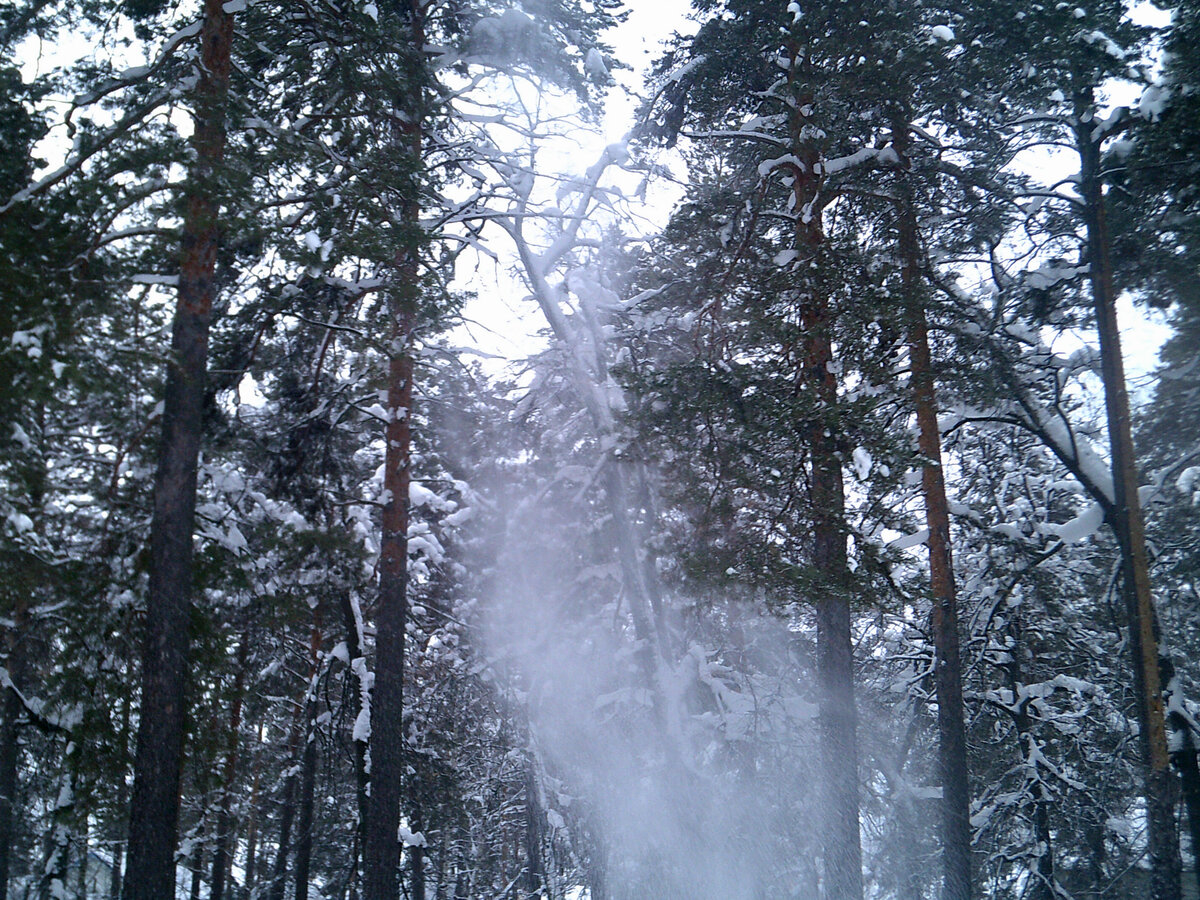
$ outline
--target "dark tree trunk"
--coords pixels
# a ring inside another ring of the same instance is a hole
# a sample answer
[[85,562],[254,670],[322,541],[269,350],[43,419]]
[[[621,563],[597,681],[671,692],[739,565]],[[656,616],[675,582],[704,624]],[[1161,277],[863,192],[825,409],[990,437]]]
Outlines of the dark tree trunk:
[[[1053,900],[1060,895],[1056,889],[1055,857],[1050,822],[1050,805],[1052,800],[1042,782],[1036,764],[1032,769],[1037,780],[1033,785],[1035,854],[1032,869],[1033,883],[1029,892],[1030,900]],[[1009,677],[1009,687],[1013,697],[1028,697],[1021,669],[1021,655],[1025,650],[1020,608],[1011,615],[1011,632],[1014,646],[1010,646],[1009,661],[1006,666]],[[1027,699],[1018,706],[1014,715],[1014,722],[1025,764],[1028,765],[1028,751],[1037,747]]]
[[224,11],[222,0],[204,0],[199,72],[195,98],[193,145],[196,151],[184,216],[181,265],[164,402],[162,440],[156,474],[150,544],[150,575],[142,669],[141,702],[130,819],[126,900],[160,900],[174,896],[176,847],[185,716],[185,693],[191,599],[194,512],[208,345],[218,241],[218,171],[225,152],[225,104],[230,76],[233,16]]
[[240,638],[237,656],[234,690],[231,706],[229,739],[220,791],[216,839],[212,867],[210,900],[224,900],[225,886],[230,864],[230,845],[233,828],[233,819],[231,810],[233,786],[236,780],[240,741],[240,730],[249,646],[248,634]]
[[[13,688],[3,689],[3,721],[0,725],[0,897],[6,897],[9,883],[13,844],[15,839],[15,819],[18,782],[17,776],[20,755],[18,719],[22,710],[22,703]],[[10,634],[8,664],[13,667],[15,660],[14,648],[16,643]],[[10,678],[14,677],[10,668]]]
[[1114,501],[1112,520],[1122,556],[1122,590],[1126,604],[1139,715],[1151,877],[1151,900],[1177,900],[1181,895],[1181,865],[1174,807],[1178,788],[1170,766],[1159,664],[1156,615],[1149,577],[1149,564],[1132,439],[1131,422],[1116,309],[1116,296],[1101,174],[1101,147],[1094,135],[1094,99],[1089,92],[1076,97],[1077,147],[1081,159],[1080,184],[1085,220],[1088,262],[1099,341],[1111,454]]
[[1174,756],[1176,765],[1180,773],[1183,798],[1187,814],[1194,868],[1200,884],[1200,765],[1194,736],[1190,727],[1186,723],[1182,723],[1184,729],[1181,734],[1181,748]]
[[821,835],[825,882],[823,895],[831,900],[861,900],[863,892],[859,804],[857,723],[850,609],[850,584],[844,516],[844,482],[838,443],[841,436],[836,378],[831,370],[833,316],[827,299],[807,263],[817,262],[824,239],[820,199],[819,150],[801,137],[810,123],[811,102],[804,102],[793,109],[792,132],[796,155],[802,162],[793,170],[796,209],[811,209],[811,214],[798,223],[796,241],[800,256],[800,307],[803,343],[796,387],[812,400],[811,424],[807,432],[811,471],[812,564],[822,583],[816,602],[818,680],[820,688],[819,713],[823,770],[824,819]]
[[401,188],[403,200],[397,215],[403,224],[401,241],[394,258],[395,282],[387,298],[389,315],[388,422],[385,429],[384,492],[379,568],[379,595],[376,613],[376,662],[371,700],[370,787],[363,833],[363,874],[364,900],[396,900],[399,895],[401,784],[404,765],[403,692],[405,636],[407,613],[407,571],[412,407],[414,402],[412,340],[420,294],[420,251],[422,240],[419,174],[421,167],[425,113],[423,49],[425,45],[424,7],[414,2],[405,7],[410,39],[406,59],[407,91],[394,122],[397,153],[405,155],[410,174]]
[[189,894],[189,900],[200,900],[201,875],[203,867],[203,846],[198,846],[195,852],[195,856],[191,870],[191,884]]
[[407,555],[408,501],[410,477],[410,421],[413,397],[412,384],[413,365],[408,347],[412,325],[411,315],[402,308],[393,308],[395,355],[390,362],[388,406],[392,416],[387,428],[384,484],[388,499],[383,509],[383,534],[380,565],[380,597],[376,620],[376,666],[372,695],[370,747],[371,753],[370,789],[364,832],[364,900],[396,900],[399,889],[400,844],[398,840],[403,762],[403,682],[405,634],[407,614]]
[[320,608],[318,606],[310,641],[310,674],[308,694],[306,700],[306,731],[302,762],[299,813],[299,826],[295,862],[295,900],[308,900],[309,875],[313,843],[315,781],[318,757],[317,736],[317,679],[319,672],[319,654],[322,641],[320,618]]
[[[408,895],[410,900],[426,900],[426,867],[427,857],[424,846],[409,846],[410,868],[411,875]],[[423,833],[424,821],[420,807],[420,798],[414,801],[414,808],[411,820],[412,830],[417,833]]]
[[302,725],[301,712],[302,707],[298,707],[292,721],[289,739],[289,773],[285,781],[279,827],[279,838],[268,896],[269,900],[283,900],[286,891],[287,871],[287,859],[291,846],[298,791],[298,781],[296,769]]
[[[261,776],[261,765],[257,757],[254,762],[254,772],[250,794],[247,829],[247,840],[246,861],[243,891],[245,897],[250,897],[253,893],[257,877],[258,855],[259,801]],[[260,725],[258,732],[258,743],[261,744],[262,730]]]
[[296,881],[295,900],[308,900],[309,875],[313,843],[315,781],[318,757],[318,750],[315,732],[315,716],[310,716],[309,721],[310,732],[307,738],[303,754],[299,819],[299,827],[295,863],[295,875]]
[[[124,862],[124,828],[118,826],[113,844],[111,879],[109,891],[109,900],[120,900],[122,889],[122,878]],[[122,750],[127,750],[131,707],[129,694],[125,694],[122,701],[120,738]],[[127,799],[126,781],[123,775],[117,779],[116,809],[124,810]]]
[[525,766],[525,889],[527,896],[532,898],[539,896],[545,881],[545,877],[541,851],[542,835],[542,813],[537,787],[536,774],[532,759],[527,755]]
[[88,838],[86,830],[81,837],[79,844],[80,849],[77,867],[76,895],[75,900],[87,900],[88,853],[89,855]]
[[971,862],[970,795],[962,688],[962,676],[957,613],[957,598],[951,548],[950,519],[943,472],[937,402],[922,284],[922,255],[914,200],[907,176],[910,125],[904,116],[896,116],[893,122],[893,142],[903,168],[899,179],[898,238],[907,320],[911,386],[918,427],[918,446],[923,458],[922,485],[925,506],[932,599],[931,620],[935,651],[935,687],[938,707],[939,767],[943,792],[942,821],[944,900],[969,900],[972,892]]

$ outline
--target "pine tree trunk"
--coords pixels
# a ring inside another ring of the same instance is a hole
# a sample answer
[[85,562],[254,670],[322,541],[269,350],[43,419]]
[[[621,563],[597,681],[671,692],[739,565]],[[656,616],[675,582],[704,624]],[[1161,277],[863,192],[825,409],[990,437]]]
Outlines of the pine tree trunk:
[[1181,895],[1181,864],[1174,808],[1178,788],[1170,766],[1159,665],[1156,615],[1149,577],[1149,563],[1140,504],[1129,406],[1117,318],[1115,289],[1100,166],[1101,146],[1094,136],[1094,98],[1084,94],[1076,99],[1076,116],[1080,123],[1076,137],[1081,164],[1079,188],[1083,199],[1090,280],[1100,345],[1101,366],[1111,450],[1114,502],[1113,523],[1122,557],[1122,589],[1127,609],[1140,727],[1149,851],[1152,875],[1151,900],[1177,900]]
[[291,849],[292,833],[296,810],[298,789],[296,769],[302,725],[301,713],[302,707],[298,707],[292,721],[289,738],[289,773],[285,781],[279,828],[279,837],[269,890],[267,894],[268,900],[283,900],[286,891],[287,873],[287,859]]
[[191,872],[191,884],[189,894],[189,900],[200,900],[201,875],[203,868],[203,846],[201,845],[196,848],[195,855]]
[[[931,617],[935,654],[935,685],[938,709],[939,765],[943,794],[942,821],[944,900],[969,900],[972,893],[971,863],[970,794],[962,688],[962,676],[957,614],[957,598],[951,548],[950,519],[943,472],[937,402],[925,308],[922,298],[920,241],[913,196],[904,171],[899,179],[898,238],[908,329],[911,386],[918,428],[918,447],[923,458],[922,487],[925,505],[932,602]],[[893,121],[893,146],[904,167],[908,168],[909,123],[900,116]]]
[[185,697],[192,581],[193,529],[209,334],[218,239],[218,170],[225,154],[225,107],[230,74],[233,16],[224,11],[222,0],[204,0],[198,85],[195,96],[195,128],[192,141],[196,153],[184,215],[182,253],[163,412],[163,434],[156,474],[150,544],[150,577],[142,668],[142,690],[130,822],[125,900],[160,900],[174,896],[175,874],[174,853],[178,835],[179,799],[186,710]]
[[[427,857],[424,846],[411,846],[409,849],[411,874],[408,895],[409,900],[426,900],[426,867]],[[424,823],[420,807],[420,798],[415,798],[413,813],[411,819],[411,829],[416,833],[423,833]]]
[[249,647],[248,635],[243,635],[240,640],[237,655],[234,694],[231,705],[229,741],[221,784],[215,845],[212,867],[212,877],[209,900],[224,900],[225,886],[230,864],[230,845],[233,828],[233,820],[231,808],[233,787],[236,780],[240,741],[240,729]]
[[[20,754],[18,721],[22,708],[21,702],[14,688],[3,689],[3,720],[0,724],[0,897],[7,897],[15,833],[18,781],[18,769]],[[19,606],[7,638],[9,675],[10,679],[17,677],[16,640],[15,634],[25,617]],[[18,594],[18,603],[23,607],[22,594]]]
[[839,435],[837,382],[832,370],[832,310],[806,263],[815,262],[824,241],[820,210],[811,208],[818,200],[820,185],[818,150],[803,140],[811,102],[794,107],[792,129],[796,155],[803,162],[794,170],[795,209],[810,211],[797,225],[797,242],[802,268],[800,305],[803,344],[797,388],[812,400],[812,422],[808,430],[811,476],[812,565],[822,582],[816,602],[820,732],[821,736],[824,816],[821,836],[824,867],[824,897],[834,900],[861,900],[863,893],[859,801],[857,722],[851,633],[850,584],[844,516],[845,509],[843,471],[838,445]]
[[398,840],[403,762],[403,684],[405,633],[407,614],[407,539],[410,472],[410,421],[413,397],[412,385],[413,363],[408,349],[412,326],[411,314],[397,304],[393,309],[393,357],[390,363],[388,405],[391,416],[386,432],[384,489],[387,497],[384,507],[380,567],[380,595],[376,621],[376,666],[372,695],[370,747],[371,756],[370,787],[364,831],[364,900],[396,900],[399,889],[400,846]]
[[[1032,874],[1033,882],[1029,892],[1030,900],[1053,900],[1057,897],[1054,848],[1050,823],[1050,806],[1052,799],[1041,781],[1036,764],[1030,765],[1029,756],[1025,754],[1023,764],[1031,768],[1038,780],[1033,784],[1035,854]],[[1013,643],[1009,648],[1007,668],[1009,679],[1009,689],[1013,697],[1025,697],[1014,712],[1014,724],[1023,753],[1036,747],[1036,739],[1033,733],[1033,723],[1029,711],[1029,696],[1023,678],[1020,659],[1024,648],[1021,614],[1019,608],[1012,613],[1010,624]]]
[[371,697],[370,788],[364,825],[363,868],[364,900],[397,900],[399,894],[401,786],[404,763],[403,704],[404,655],[408,600],[407,563],[414,365],[411,346],[421,288],[419,253],[422,239],[419,175],[423,151],[424,95],[424,8],[414,2],[403,8],[409,30],[409,45],[406,57],[407,93],[393,123],[398,153],[405,155],[410,173],[402,189],[403,201],[397,215],[404,226],[394,260],[395,280],[387,299],[389,316],[388,421],[385,429],[384,492],[379,567],[379,596],[376,614],[376,663]]
[[[243,895],[248,898],[253,895],[257,877],[258,851],[259,798],[261,775],[261,764],[256,757],[254,764],[254,775],[252,781],[248,812],[246,862],[243,889]],[[261,725],[258,731],[258,743],[261,744],[262,732]]]
[[[124,863],[124,829],[118,825],[114,832],[111,877],[109,889],[109,900],[120,900],[122,893],[122,878]],[[122,751],[127,749],[131,707],[130,697],[127,692],[123,697],[122,704],[120,738]],[[117,782],[116,809],[121,810],[125,808],[127,797],[126,779],[122,773]]]
[[1186,723],[1182,723],[1181,749],[1174,754],[1176,766],[1179,770],[1183,797],[1187,814],[1193,861],[1198,883],[1200,883],[1200,764],[1192,730]]
[[315,782],[318,757],[317,736],[317,678],[319,671],[319,655],[322,639],[320,620],[320,606],[315,610],[315,618],[310,640],[310,672],[306,711],[305,743],[302,759],[299,814],[299,830],[295,861],[295,900],[308,900],[309,876],[313,844],[314,806]]
[[527,754],[525,765],[525,883],[524,887],[528,897],[538,897],[545,880],[541,853],[542,813],[538,796],[536,776],[532,759]]
[[77,874],[75,900],[87,900],[88,853],[89,855],[88,836],[85,829],[79,842],[79,858],[77,862]]

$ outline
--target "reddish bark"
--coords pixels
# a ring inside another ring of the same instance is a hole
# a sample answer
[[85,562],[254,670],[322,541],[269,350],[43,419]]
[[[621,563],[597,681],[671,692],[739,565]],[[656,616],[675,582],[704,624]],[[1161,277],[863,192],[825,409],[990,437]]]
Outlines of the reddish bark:
[[229,83],[234,19],[219,0],[205,0],[201,33],[200,65],[195,98],[195,128],[192,141],[197,157],[190,175],[183,227],[181,265],[164,402],[162,439],[156,473],[150,547],[150,575],[142,669],[142,690],[130,820],[125,900],[157,900],[174,895],[180,785],[186,712],[185,697],[191,602],[194,516],[208,345],[218,244],[219,182],[226,141],[225,106]]
[[1101,140],[1094,135],[1094,98],[1088,93],[1076,98],[1077,148],[1081,158],[1080,189],[1083,201],[1090,278],[1099,340],[1111,454],[1114,502],[1111,519],[1120,546],[1122,561],[1122,592],[1126,603],[1138,705],[1152,880],[1151,900],[1177,900],[1181,895],[1181,863],[1174,807],[1179,786],[1170,767],[1162,687],[1159,670],[1157,620],[1149,577],[1149,563],[1140,504],[1130,413],[1116,311],[1116,295],[1101,173]]

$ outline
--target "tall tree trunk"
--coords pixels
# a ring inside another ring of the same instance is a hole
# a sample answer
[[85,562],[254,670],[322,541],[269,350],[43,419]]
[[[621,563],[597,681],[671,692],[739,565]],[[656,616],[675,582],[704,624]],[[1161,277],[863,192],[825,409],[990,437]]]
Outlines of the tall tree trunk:
[[409,44],[404,60],[408,91],[393,119],[398,153],[404,155],[408,176],[401,188],[401,243],[394,257],[395,282],[387,297],[389,318],[388,421],[385,429],[384,492],[379,568],[379,596],[376,614],[376,664],[371,698],[370,787],[364,829],[364,900],[395,900],[399,895],[401,784],[404,761],[403,706],[404,651],[407,614],[407,564],[414,365],[411,346],[421,288],[419,256],[423,234],[420,222],[420,181],[425,113],[424,84],[425,11],[415,0],[402,8],[409,30]]
[[234,19],[220,0],[204,0],[192,143],[196,153],[190,179],[183,226],[182,255],[163,410],[163,432],[156,474],[150,544],[150,575],[142,669],[142,692],[130,818],[126,900],[160,900],[174,896],[175,874],[174,853],[178,835],[179,799],[186,710],[185,695],[191,600],[194,513],[214,275],[218,243],[218,187],[226,140],[225,107],[229,83]]
[[962,688],[962,679],[956,589],[951,549],[950,520],[943,472],[937,402],[921,276],[922,255],[913,194],[907,175],[910,125],[906,117],[898,115],[893,118],[893,145],[903,167],[899,177],[898,239],[908,331],[910,379],[918,427],[918,447],[923,458],[922,485],[925,506],[932,599],[931,620],[935,652],[935,683],[938,706],[939,768],[942,784],[943,900],[969,900],[972,892],[971,863],[970,794]]
[[220,791],[217,828],[212,868],[210,900],[224,900],[225,886],[230,864],[230,843],[233,830],[233,819],[231,810],[233,785],[236,781],[240,742],[240,727],[244,698],[245,680],[249,649],[249,634],[243,634],[240,639],[237,653],[234,692],[231,704],[229,738]]
[[832,311],[810,265],[818,259],[824,239],[820,201],[819,150],[803,138],[810,123],[811,99],[793,107],[792,134],[795,154],[802,162],[795,169],[793,187],[796,210],[804,210],[797,227],[800,274],[799,297],[803,340],[797,385],[812,401],[812,420],[807,432],[811,471],[812,566],[821,578],[821,591],[816,600],[818,681],[820,689],[819,711],[824,787],[824,818],[822,832],[822,854],[824,865],[824,896],[832,900],[861,900],[863,893],[859,803],[857,720],[854,684],[854,664],[851,635],[850,582],[844,514],[844,485],[841,459],[837,383],[833,372]]
[[1101,366],[1111,450],[1114,503],[1112,519],[1122,557],[1122,589],[1126,605],[1139,714],[1149,852],[1152,873],[1151,900],[1178,900],[1181,894],[1181,865],[1174,807],[1178,789],[1170,766],[1159,664],[1157,622],[1151,587],[1131,428],[1131,420],[1116,311],[1116,296],[1100,166],[1101,146],[1095,135],[1095,100],[1088,91],[1076,98],[1077,147],[1081,160],[1080,183],[1085,219],[1089,273],[1100,345]]
[[412,385],[413,363],[409,350],[412,326],[412,315],[398,304],[393,310],[393,357],[390,361],[388,403],[391,418],[387,426],[384,485],[387,498],[384,506],[380,569],[380,596],[376,619],[376,657],[375,678],[371,695],[370,786],[364,830],[364,900],[396,900],[399,889],[400,844],[398,840],[403,762],[403,684],[405,633],[407,614],[407,539],[410,472],[410,424],[413,396]]

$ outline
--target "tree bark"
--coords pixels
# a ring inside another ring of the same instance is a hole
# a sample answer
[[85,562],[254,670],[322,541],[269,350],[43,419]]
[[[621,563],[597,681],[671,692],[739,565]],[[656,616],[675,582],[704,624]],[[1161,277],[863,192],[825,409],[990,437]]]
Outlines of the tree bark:
[[[243,889],[244,896],[248,898],[252,895],[257,877],[258,851],[259,796],[261,776],[261,762],[256,758],[254,762],[254,772],[249,801],[249,808],[247,830],[247,839],[246,862]],[[259,745],[262,741],[262,730],[261,725],[257,731]]]
[[299,814],[299,828],[295,861],[295,900],[308,900],[309,876],[313,842],[315,780],[318,756],[317,737],[317,678],[319,670],[319,652],[322,640],[318,607],[310,641],[310,677],[308,693],[306,700],[306,733],[302,761]]
[[532,758],[527,752],[525,763],[525,855],[526,859],[524,885],[527,896],[531,898],[538,897],[545,881],[541,849],[542,837],[542,811],[538,795],[536,775]]
[[284,783],[283,802],[280,816],[279,837],[267,900],[283,900],[286,891],[287,871],[287,861],[292,841],[292,831],[295,818],[298,788],[296,770],[296,763],[299,752],[299,744],[301,732],[301,713],[298,709],[292,723],[289,739],[289,773]]
[[831,369],[833,315],[824,292],[812,277],[810,264],[818,258],[824,239],[820,202],[819,150],[801,137],[810,123],[811,101],[793,106],[792,133],[796,156],[802,161],[793,174],[795,209],[808,211],[799,217],[796,240],[803,280],[799,288],[803,342],[797,385],[813,402],[812,420],[808,430],[811,476],[812,566],[821,576],[820,596],[816,597],[818,682],[820,687],[819,713],[824,783],[824,817],[822,837],[824,896],[832,900],[861,900],[863,892],[859,804],[857,723],[854,684],[854,663],[851,637],[850,582],[844,516],[844,483],[840,456],[837,381]]
[[970,790],[962,690],[962,679],[956,589],[951,548],[950,521],[943,471],[937,401],[925,306],[922,299],[921,250],[915,203],[907,174],[910,125],[904,116],[895,116],[892,129],[893,145],[901,164],[897,223],[910,361],[910,383],[918,427],[918,447],[922,457],[922,490],[924,498],[932,601],[931,617],[935,654],[935,686],[938,705],[939,765],[942,786],[943,900],[969,900],[972,893],[971,861]]
[[224,157],[226,139],[225,106],[229,83],[234,18],[224,10],[222,0],[204,0],[199,72],[195,98],[193,145],[197,157],[192,169],[184,217],[180,274],[163,411],[163,431],[156,474],[150,545],[150,576],[142,667],[142,690],[130,822],[125,900],[160,900],[174,896],[175,876],[174,853],[178,836],[179,798],[186,710],[185,697],[191,599],[194,513],[209,334],[218,243],[218,170]]
[[[119,900],[122,894],[122,877],[124,865],[124,829],[118,825],[114,828],[111,878],[108,895],[110,900]],[[120,745],[123,751],[127,750],[129,742],[128,737],[131,708],[131,702],[128,692],[122,698]],[[126,781],[123,772],[117,780],[116,809],[121,810],[125,808],[127,797]]]
[[1081,161],[1079,188],[1082,196],[1090,280],[1100,345],[1101,368],[1110,441],[1114,504],[1112,522],[1121,552],[1123,597],[1126,603],[1140,727],[1151,878],[1151,900],[1177,900],[1181,895],[1181,865],[1174,807],[1178,789],[1170,764],[1159,662],[1156,614],[1152,594],[1131,427],[1131,420],[1116,311],[1116,296],[1102,183],[1100,138],[1095,137],[1094,99],[1089,91],[1076,98],[1076,142]]
[[401,240],[393,261],[396,278],[387,299],[389,316],[388,421],[385,430],[384,489],[379,569],[379,596],[376,614],[376,664],[371,698],[370,787],[363,835],[364,900],[396,900],[399,894],[401,785],[404,762],[403,706],[404,657],[408,603],[407,565],[414,364],[411,347],[420,291],[420,179],[425,113],[423,56],[425,43],[424,7],[413,0],[403,7],[410,33],[405,63],[409,84],[393,123],[398,153],[405,155],[409,174],[401,189],[403,197],[398,217],[403,224]]
[[225,885],[229,870],[230,860],[229,848],[233,827],[231,806],[233,786],[236,780],[240,741],[240,726],[244,699],[245,679],[249,648],[248,634],[241,636],[237,653],[234,689],[230,717],[229,745],[226,754],[219,801],[217,829],[212,867],[212,877],[209,900],[224,900]]
[[[13,845],[16,834],[15,829],[20,752],[18,720],[22,712],[22,704],[14,687],[3,688],[3,721],[0,725],[0,897],[6,897],[10,878]],[[13,614],[13,620],[6,635],[8,676],[11,681],[20,677],[21,662],[19,642],[27,614],[27,600],[24,592],[19,591],[16,598],[17,606]]]

